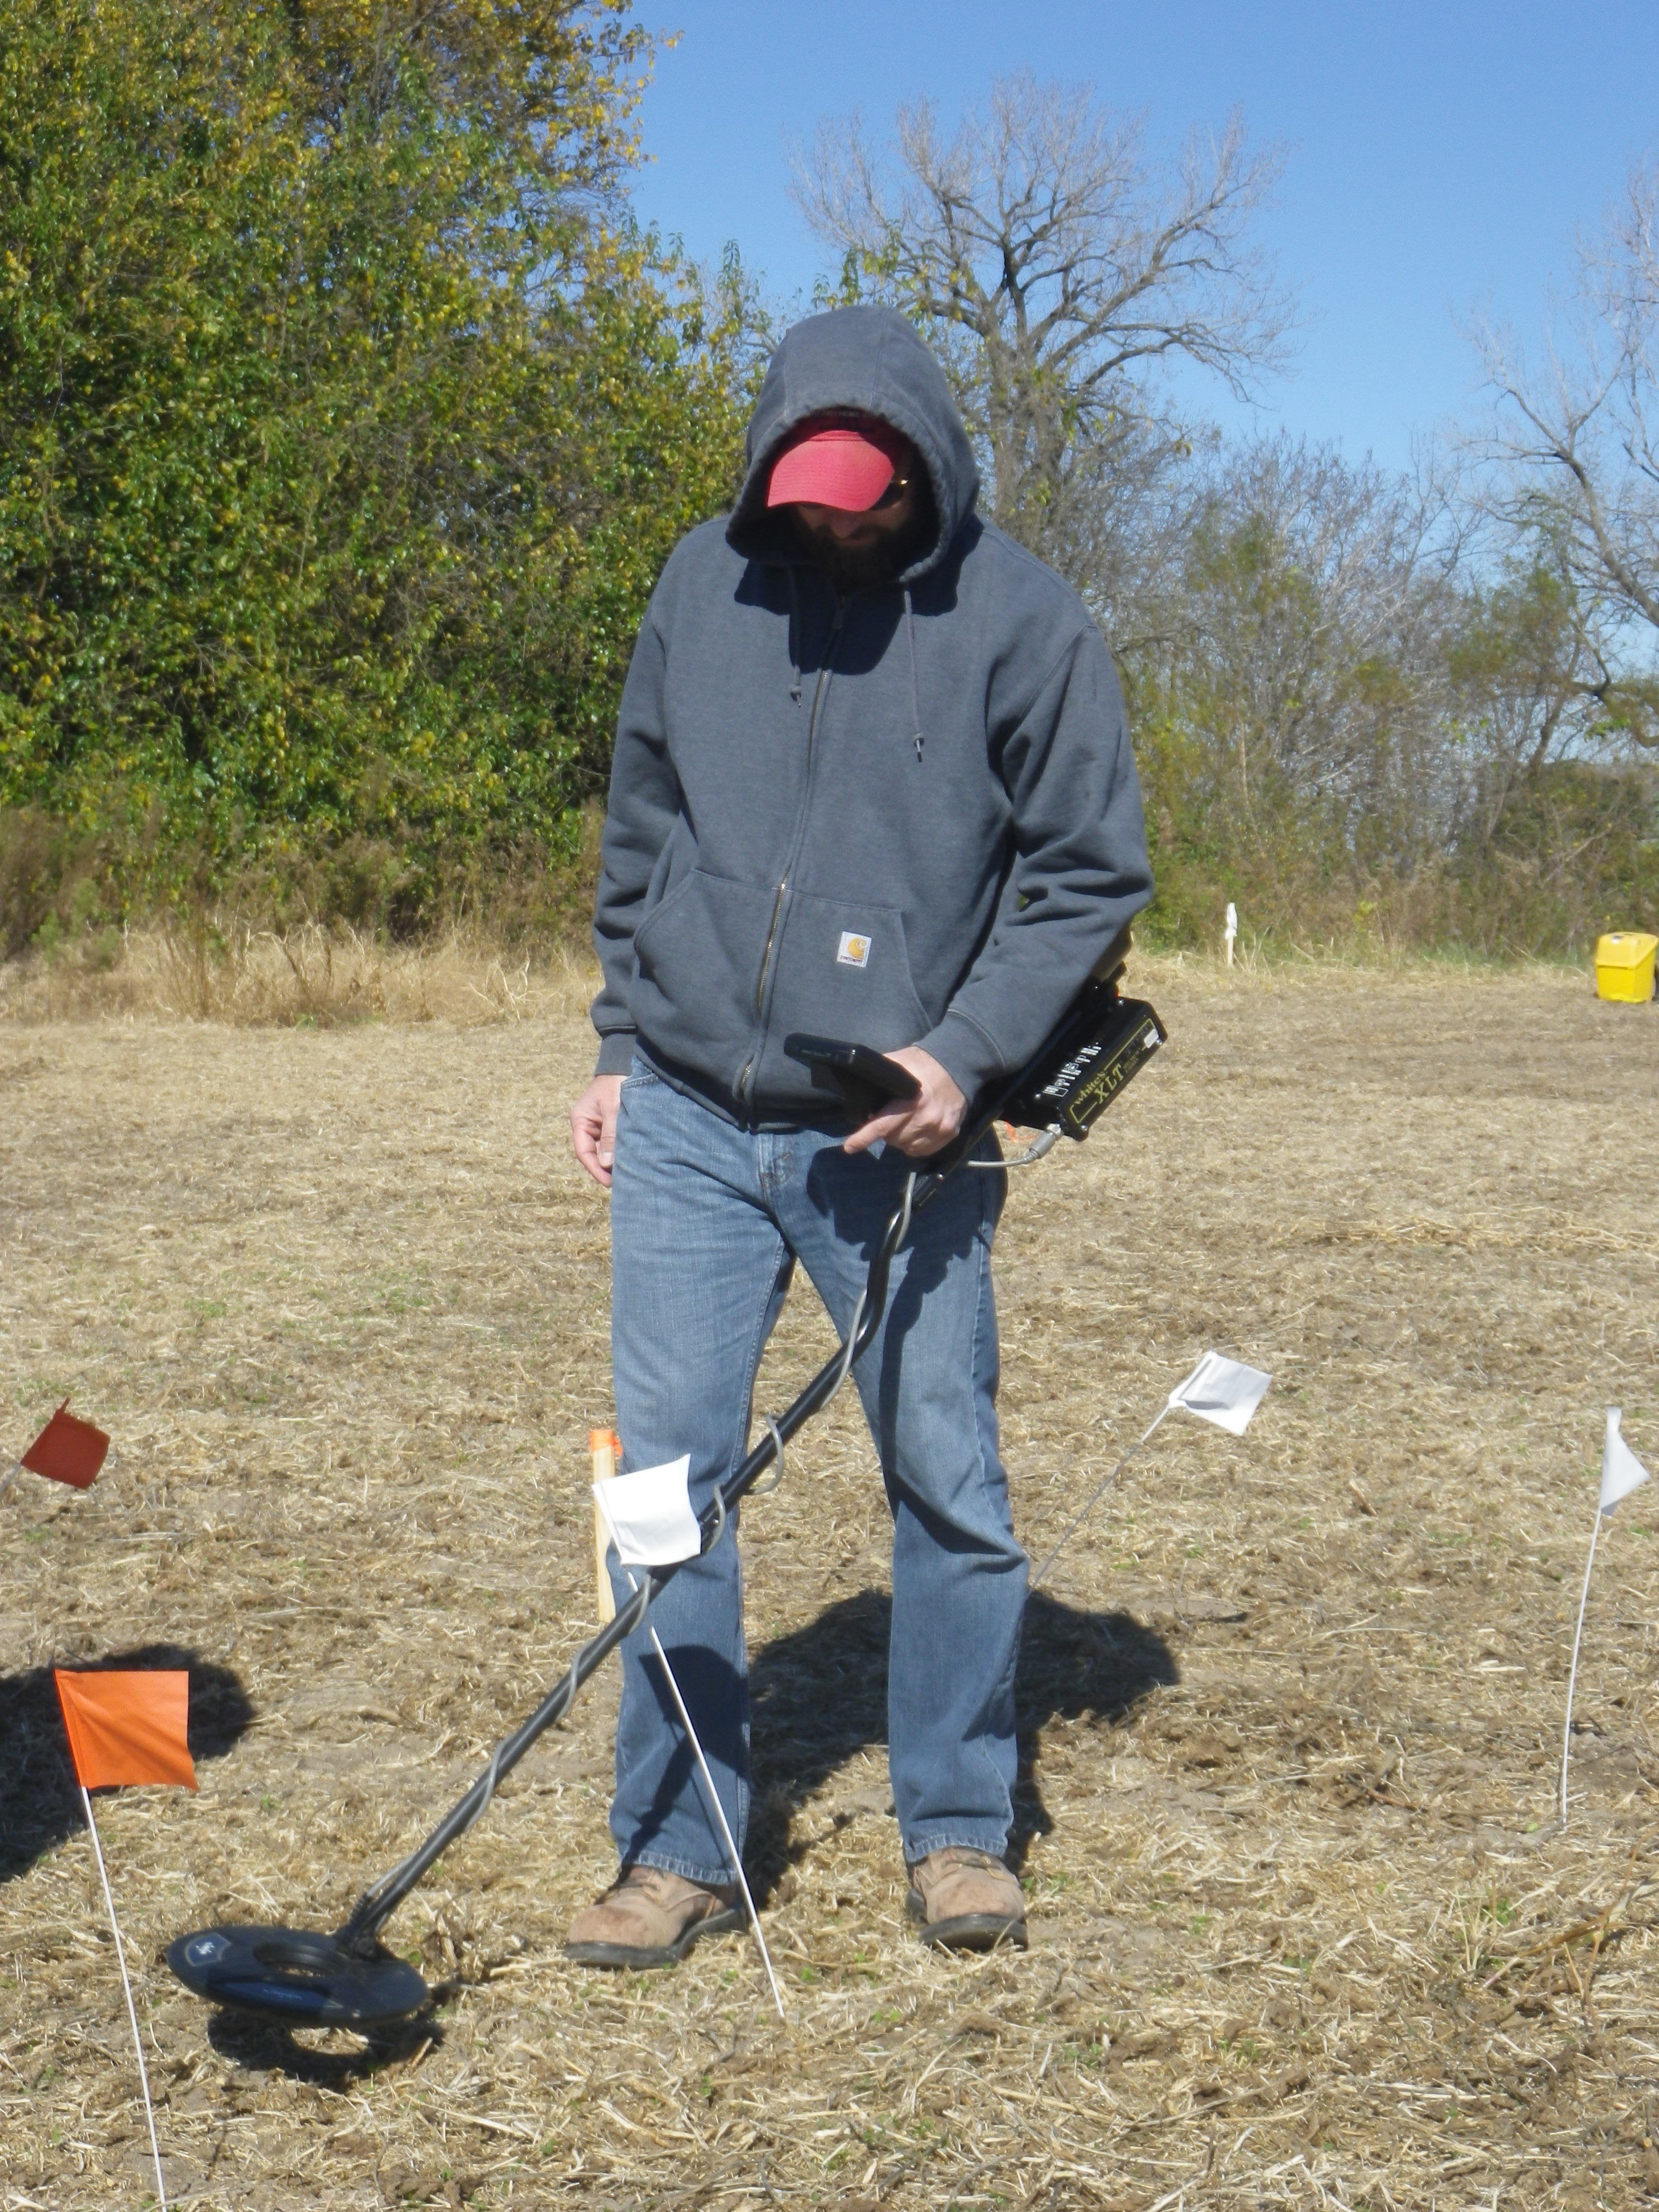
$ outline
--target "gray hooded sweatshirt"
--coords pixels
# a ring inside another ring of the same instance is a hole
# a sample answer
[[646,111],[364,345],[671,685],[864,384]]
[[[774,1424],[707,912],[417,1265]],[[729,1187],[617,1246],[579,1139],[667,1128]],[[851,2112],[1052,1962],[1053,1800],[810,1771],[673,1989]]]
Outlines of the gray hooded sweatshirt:
[[[976,465],[939,365],[898,313],[861,307],[819,314],[793,327],[773,356],[747,435],[747,475],[734,512],[690,532],[670,556],[645,617],[622,699],[594,927],[605,984],[593,1007],[601,1073],[625,1073],[637,1045],[659,1070],[737,1121],[764,1128],[824,1118],[826,1094],[782,1048],[790,1031],[806,1030],[889,1049],[920,1043],[970,1097],[1023,1065],[1056,1023],[1111,938],[1149,899],[1152,885],[1135,769],[1112,658],[1085,606],[1058,576],[975,512]],[[791,432],[806,418],[839,408],[877,416],[913,441],[926,465],[938,528],[901,575],[845,598],[798,548],[791,509],[765,507],[771,465]]]

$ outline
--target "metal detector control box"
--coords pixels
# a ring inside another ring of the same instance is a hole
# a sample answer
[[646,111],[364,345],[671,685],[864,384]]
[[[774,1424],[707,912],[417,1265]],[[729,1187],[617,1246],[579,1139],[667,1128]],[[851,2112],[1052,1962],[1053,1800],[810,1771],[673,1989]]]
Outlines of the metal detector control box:
[[1079,1142],[1125,1086],[1167,1039],[1167,1030],[1148,1002],[1119,996],[1112,981],[1103,981],[1086,988],[1035,1068],[1030,1071],[1016,1094],[999,1109],[1005,1118],[1018,1126],[1039,1128],[1059,1127],[1066,1136]]

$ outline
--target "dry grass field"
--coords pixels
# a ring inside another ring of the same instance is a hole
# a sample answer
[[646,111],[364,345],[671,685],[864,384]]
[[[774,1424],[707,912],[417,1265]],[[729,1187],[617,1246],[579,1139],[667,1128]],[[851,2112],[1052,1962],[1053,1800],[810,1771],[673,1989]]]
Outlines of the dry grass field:
[[[602,1677],[391,1926],[439,1991],[432,2014],[383,2041],[284,2034],[202,2008],[158,1964],[171,1936],[218,1917],[333,1923],[448,1802],[592,1625],[586,1431],[608,1418],[605,1203],[568,1158],[562,1115],[589,1057],[578,978],[470,975],[458,951],[441,986],[367,981],[339,1026],[331,984],[285,1006],[315,1028],[163,1018],[113,982],[19,988],[0,1034],[5,1425],[19,1446],[63,1395],[113,1431],[118,1454],[85,1497],[21,1476],[0,1519],[0,2205],[65,2211],[143,2205],[151,2188],[125,2020],[87,1838],[64,1780],[46,1669],[139,1650],[192,1666],[201,1790],[110,1793],[99,1815],[132,1956],[173,2189],[198,2207],[871,2208],[1626,2207],[1659,2195],[1658,1491],[1637,1492],[1605,1537],[1589,1616],[1566,1832],[1553,1808],[1569,1644],[1608,1402],[1659,1470],[1659,1009],[1602,1006],[1571,975],[1274,972],[1138,962],[1174,1041],[1087,1145],[1016,1181],[1000,1247],[1006,1437],[1023,1538],[1037,1556],[1201,1350],[1212,1344],[1273,1371],[1274,1389],[1245,1438],[1171,1422],[1069,1548],[1028,1616],[1019,1858],[1032,1912],[1029,1954],[935,1960],[908,1936],[881,1745],[887,1546],[879,1487],[850,1395],[793,1450],[787,1486],[745,1513],[760,1808],[750,1858],[789,2008],[779,2024],[747,1939],[708,1942],[677,1972],[618,1981],[563,1965],[566,1918],[605,1881],[610,1682]],[[828,1346],[823,1322],[798,1293],[766,1363],[761,1402],[780,1406]]]

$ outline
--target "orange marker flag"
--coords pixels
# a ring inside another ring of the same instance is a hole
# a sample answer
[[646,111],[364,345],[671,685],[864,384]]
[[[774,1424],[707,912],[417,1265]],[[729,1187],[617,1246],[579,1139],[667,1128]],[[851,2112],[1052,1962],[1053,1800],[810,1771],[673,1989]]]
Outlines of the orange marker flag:
[[167,2199],[142,2039],[125,1953],[89,1793],[94,1788],[156,1784],[197,1786],[187,1741],[190,1678],[186,1670],[53,1670],[111,1926],[131,2028],[155,2172],[157,2203],[166,2212]]
[[22,1455],[19,1464],[45,1477],[82,1490],[91,1486],[101,1468],[110,1444],[110,1437],[95,1425],[67,1413],[67,1398]]
[[196,1778],[187,1741],[190,1677],[185,1670],[53,1670],[78,1781],[83,1788],[174,1784],[195,1790]]

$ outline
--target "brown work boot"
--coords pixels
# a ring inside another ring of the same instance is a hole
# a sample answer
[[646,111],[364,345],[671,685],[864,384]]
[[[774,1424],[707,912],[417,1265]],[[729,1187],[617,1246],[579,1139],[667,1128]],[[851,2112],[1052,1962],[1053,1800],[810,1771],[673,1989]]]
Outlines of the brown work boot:
[[910,1887],[907,1901],[908,1917],[921,1923],[922,1941],[933,1947],[966,1950],[988,1950],[1005,1943],[1022,1949],[1027,1943],[1024,1899],[1018,1879],[1000,1858],[970,1847],[948,1846],[909,1866]]
[[743,1916],[735,1905],[736,1887],[708,1887],[659,1868],[638,1865],[627,1868],[610,1890],[577,1916],[570,1926],[564,1948],[567,1959],[583,1966],[622,1969],[651,1968],[676,1963],[703,1936],[740,1928]]

